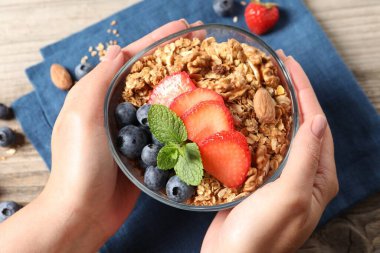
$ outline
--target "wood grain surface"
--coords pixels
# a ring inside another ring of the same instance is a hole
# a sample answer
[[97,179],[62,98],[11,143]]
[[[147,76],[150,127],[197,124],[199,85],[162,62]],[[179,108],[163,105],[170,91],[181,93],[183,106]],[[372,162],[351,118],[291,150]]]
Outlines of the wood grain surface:
[[[0,0],[0,102],[9,104],[19,97],[31,91],[32,87],[24,74],[24,68],[42,61],[39,52],[39,48],[56,41],[77,31],[111,14],[138,1],[135,0],[85,0],[81,1],[67,0]],[[378,111],[380,110],[380,0],[320,0],[316,1],[306,0],[305,2],[314,14],[341,55],[358,80],[361,86]],[[380,252],[380,193],[363,201],[331,221],[324,227],[315,232],[298,252]],[[41,192],[49,176],[46,166],[32,145],[27,140],[24,144],[16,148],[16,153],[4,160],[0,160],[0,201],[11,200],[24,204],[28,203]],[[0,125],[8,125],[20,132],[22,131],[16,120],[10,121],[0,121]],[[5,156],[9,150],[0,148],[0,157]]]

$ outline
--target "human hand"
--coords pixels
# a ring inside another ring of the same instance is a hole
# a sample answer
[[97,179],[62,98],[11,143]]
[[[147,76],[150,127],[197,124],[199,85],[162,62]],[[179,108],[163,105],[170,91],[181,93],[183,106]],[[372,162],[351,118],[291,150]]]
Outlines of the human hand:
[[217,214],[209,228],[203,242],[202,252],[291,252],[299,248],[310,235],[315,228],[326,206],[338,191],[338,184],[335,165],[333,140],[330,129],[310,83],[306,75],[299,64],[291,57],[286,57],[281,49],[277,52],[283,60],[293,79],[297,93],[301,114],[301,124],[291,148],[289,158],[280,178],[260,188],[236,207],[231,210],[222,211]]
[[[46,187],[38,198],[6,221],[0,228],[7,230],[7,236],[0,239],[2,247],[9,246],[7,252],[15,251],[20,252],[65,252],[85,252],[90,251],[95,252],[123,223],[134,206],[140,191],[120,172],[115,163],[109,149],[104,123],[103,107],[107,90],[112,79],[117,72],[128,59],[139,51],[157,40],[189,27],[203,24],[199,21],[189,26],[184,19],[166,24],[150,34],[122,49],[118,46],[111,46],[102,62],[92,71],[78,82],[70,91],[67,96],[63,107],[54,126],[52,137],[52,171]],[[19,223],[28,227],[28,235],[21,236]],[[23,237],[23,243],[12,243],[12,236]]]

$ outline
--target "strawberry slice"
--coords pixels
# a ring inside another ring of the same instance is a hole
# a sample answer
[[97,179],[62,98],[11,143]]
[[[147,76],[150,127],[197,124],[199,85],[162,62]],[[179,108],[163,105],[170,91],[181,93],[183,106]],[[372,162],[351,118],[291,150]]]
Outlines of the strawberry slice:
[[166,77],[154,88],[150,96],[148,103],[153,104],[161,104],[169,107],[172,101],[177,97],[183,93],[190,91],[196,88],[196,87],[186,72],[179,72]]
[[198,103],[205,101],[217,101],[221,103],[224,103],[223,99],[219,94],[212,90],[204,88],[198,88],[191,91],[182,94],[176,98],[174,100],[170,105],[170,109],[173,111],[180,117],[188,110]]
[[207,138],[199,144],[200,151],[203,165],[206,171],[228,187],[233,188],[239,187],[245,181],[251,162],[251,157],[246,138],[240,132],[234,131],[224,131],[215,134]]
[[222,102],[215,101],[205,101],[199,103],[183,114],[181,118],[185,125],[188,135],[188,139],[194,142],[199,143],[204,139],[218,132],[226,130],[226,131],[234,129],[233,124],[233,119],[229,111]]

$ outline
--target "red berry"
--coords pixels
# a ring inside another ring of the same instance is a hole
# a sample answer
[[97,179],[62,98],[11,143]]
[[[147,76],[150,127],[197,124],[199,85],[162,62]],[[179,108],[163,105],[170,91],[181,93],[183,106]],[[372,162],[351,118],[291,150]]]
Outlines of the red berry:
[[233,124],[233,119],[229,110],[225,106],[224,104],[216,101],[205,101],[201,102],[194,106],[189,110],[181,117],[184,123],[187,130],[188,135],[188,139],[194,142],[199,143],[204,139],[218,132],[226,130],[226,131],[234,129]]
[[249,3],[245,10],[245,21],[251,32],[260,35],[265,33],[269,30],[274,27],[277,22],[279,18],[279,10],[277,6],[273,4],[269,3]]
[[150,96],[149,101],[150,104],[161,104],[169,107],[171,103],[176,97],[185,92],[190,91],[196,88],[196,87],[186,72],[179,72],[166,77],[154,88]]
[[200,151],[204,168],[208,173],[216,178],[226,186],[232,188],[237,188],[245,181],[251,162],[251,156],[246,139],[240,132],[234,131],[222,131],[224,132],[219,132],[207,138],[199,144]]
[[176,98],[174,100],[170,105],[170,109],[173,111],[180,117],[188,110],[192,108],[195,105],[201,102],[206,101],[217,101],[221,103],[224,103],[223,99],[219,94],[214,91],[210,89],[202,88],[198,88],[191,91],[182,94]]

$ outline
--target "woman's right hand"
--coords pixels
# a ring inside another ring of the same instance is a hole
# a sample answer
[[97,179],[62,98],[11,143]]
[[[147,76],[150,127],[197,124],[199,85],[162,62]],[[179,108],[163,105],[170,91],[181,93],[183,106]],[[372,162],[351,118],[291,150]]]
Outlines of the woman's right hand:
[[332,135],[326,119],[311,85],[301,66],[291,56],[287,58],[280,49],[278,53],[284,62],[293,79],[297,93],[301,114],[301,125],[292,144],[289,158],[280,178],[259,189],[233,209],[219,212],[214,219],[207,232],[202,247],[202,252],[290,252],[299,248],[310,235],[315,228],[326,206],[338,192],[338,184],[334,156],[334,149]]

